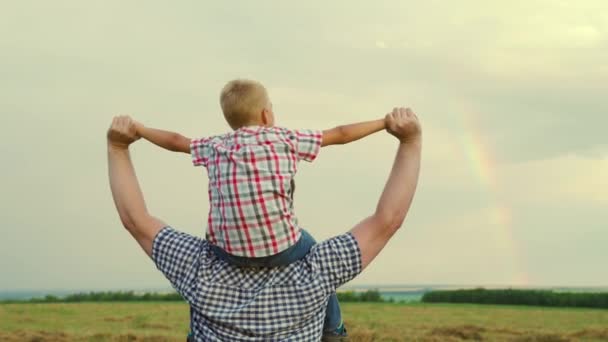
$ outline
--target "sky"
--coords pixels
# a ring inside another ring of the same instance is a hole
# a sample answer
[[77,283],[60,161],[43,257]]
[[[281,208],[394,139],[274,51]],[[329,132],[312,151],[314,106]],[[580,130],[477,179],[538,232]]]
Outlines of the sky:
[[[349,285],[400,284],[442,284],[556,286],[606,286],[608,253],[608,100],[608,3],[602,0],[489,2],[480,0],[446,1],[304,2],[264,1],[45,1],[4,2],[0,15],[0,217],[0,289],[98,289],[170,287],[164,278],[121,225],[108,186],[105,133],[113,115],[128,114],[147,125],[197,138],[229,131],[219,108],[219,89],[233,78],[253,78],[265,84],[273,102],[278,126],[325,129],[338,125],[381,118],[395,106],[410,106],[419,116],[423,129],[423,160],[418,191],[406,222],[377,259]],[[315,163],[300,166],[295,204],[300,223],[319,241],[342,233],[373,212],[392,163],[397,143],[392,136],[382,132],[352,144],[323,149]],[[206,172],[192,165],[187,155],[167,152],[141,140],[130,150],[150,212],[180,230],[203,236],[208,209]]]

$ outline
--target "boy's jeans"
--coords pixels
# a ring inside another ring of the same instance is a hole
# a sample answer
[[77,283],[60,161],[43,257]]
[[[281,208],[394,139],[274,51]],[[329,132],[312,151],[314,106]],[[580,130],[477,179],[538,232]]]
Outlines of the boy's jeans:
[[[265,257],[251,258],[231,255],[219,247],[212,245],[209,246],[219,258],[237,266],[246,267],[271,267],[284,266],[301,259],[309,252],[311,247],[317,243],[312,236],[305,230],[301,228],[301,237],[296,244],[281,252],[275,255]],[[333,331],[338,328],[342,321],[340,308],[335,292],[330,297],[328,302],[324,324],[324,331]]]

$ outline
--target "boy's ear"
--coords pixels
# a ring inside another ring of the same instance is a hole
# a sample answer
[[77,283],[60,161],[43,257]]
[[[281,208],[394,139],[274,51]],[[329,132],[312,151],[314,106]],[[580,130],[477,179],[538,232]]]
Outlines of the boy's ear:
[[270,112],[267,108],[263,109],[261,114],[262,116],[262,122],[264,126],[268,126],[271,122],[271,119]]

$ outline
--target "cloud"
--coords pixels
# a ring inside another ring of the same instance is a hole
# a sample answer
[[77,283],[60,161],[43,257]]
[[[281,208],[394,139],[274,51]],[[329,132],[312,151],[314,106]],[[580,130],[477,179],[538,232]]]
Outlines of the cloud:
[[519,202],[540,204],[541,203],[553,204],[564,203],[587,203],[597,206],[603,206],[608,205],[608,181],[605,176],[608,172],[608,152],[601,156],[590,158],[571,154],[546,160],[525,162],[509,165],[503,170],[505,177],[505,183],[510,185],[505,187],[505,191],[511,199]]
[[[521,278],[508,248],[499,248],[499,228],[510,224],[526,270],[536,282],[606,282],[604,275],[582,266],[560,275],[551,264],[592,265],[602,256],[597,241],[605,241],[606,169],[608,112],[604,89],[608,72],[608,10],[604,1],[495,3],[469,0],[457,3],[384,1],[373,4],[319,1],[292,3],[269,1],[242,4],[189,2],[179,4],[106,2],[95,4],[66,0],[49,3],[15,2],[0,15],[0,85],[2,89],[0,134],[2,201],[5,239],[0,240],[0,272],[10,281],[0,286],[18,287],[25,283],[80,287],[145,282],[166,284],[120,227],[108,193],[103,134],[112,114],[128,112],[152,126],[175,130],[194,137],[226,131],[217,100],[219,89],[229,79],[242,76],[260,79],[268,86],[281,126],[323,129],[350,122],[380,118],[394,106],[411,106],[420,115],[424,129],[423,166],[418,193],[407,226],[359,281],[511,282]],[[301,221],[319,240],[345,231],[374,208],[389,171],[396,142],[384,132],[350,145],[324,150],[315,164],[301,166],[296,207]],[[189,161],[141,142],[132,153],[151,210],[180,229],[202,236],[207,207],[204,171],[191,168]],[[484,182],[468,154],[471,140],[484,151],[494,185]],[[90,264],[105,265],[104,272],[88,272]],[[22,259],[25,266],[17,270],[9,260]],[[59,263],[71,266],[56,273]],[[117,252],[108,257],[108,245]],[[176,200],[190,203],[175,207]]]
[[385,42],[383,41],[376,41],[375,44],[376,47],[382,49],[388,48],[387,47],[387,46]]

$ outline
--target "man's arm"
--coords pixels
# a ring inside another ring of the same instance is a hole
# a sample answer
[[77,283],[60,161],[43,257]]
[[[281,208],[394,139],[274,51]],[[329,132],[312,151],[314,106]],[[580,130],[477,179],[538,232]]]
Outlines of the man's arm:
[[173,152],[181,152],[190,154],[190,145],[191,139],[184,136],[178,133],[157,129],[146,127],[142,124],[137,122],[135,124],[136,130],[136,134],[141,137],[158,146]]
[[152,244],[156,234],[166,225],[161,221],[148,213],[142,193],[129,154],[129,145],[137,139],[134,125],[129,117],[123,116],[114,118],[112,125],[107,134],[108,164],[110,185],[113,198],[122,223],[149,256],[152,256]]
[[387,130],[398,138],[400,142],[390,175],[378,203],[375,213],[355,226],[351,232],[358,242],[361,253],[362,269],[366,267],[381,251],[393,235],[401,226],[408,212],[414,196],[418,180],[421,156],[421,138],[420,127],[416,115],[409,109],[394,109],[392,114],[388,114],[386,118]]
[[383,119],[375,120],[346,125],[338,126],[334,128],[323,131],[322,141],[321,145],[322,147],[331,145],[344,144],[355,141],[379,131],[385,129],[385,120]]

